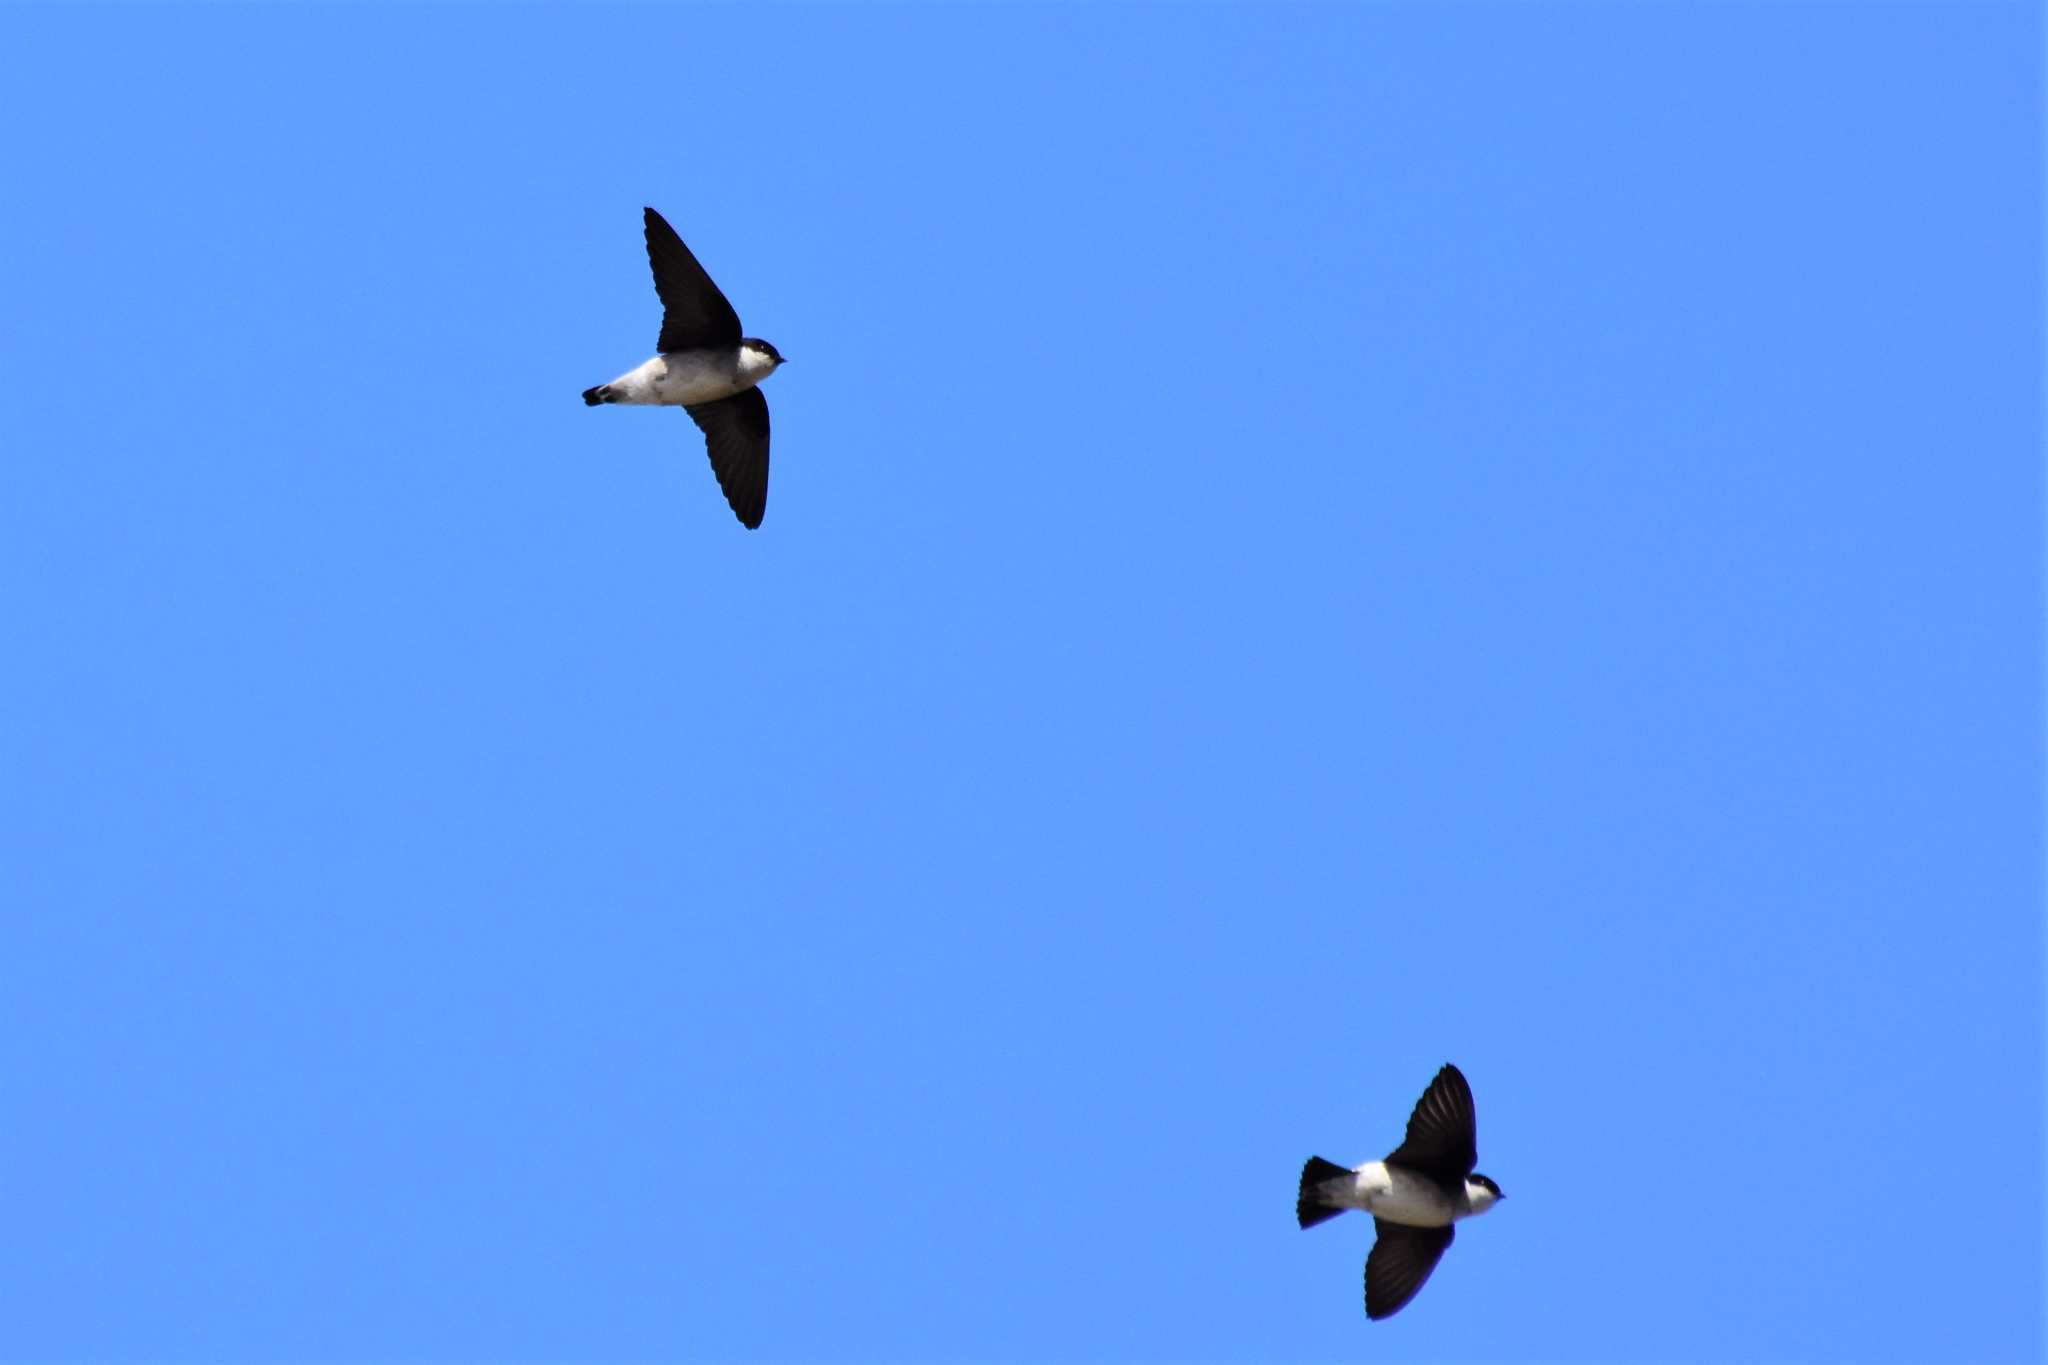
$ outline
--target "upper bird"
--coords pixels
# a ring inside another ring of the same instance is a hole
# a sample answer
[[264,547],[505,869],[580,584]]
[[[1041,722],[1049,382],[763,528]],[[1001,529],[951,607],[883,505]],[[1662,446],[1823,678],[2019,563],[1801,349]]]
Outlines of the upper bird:
[[1454,1222],[1484,1212],[1504,1196],[1493,1180],[1472,1170],[1476,1164],[1476,1119],[1471,1089],[1457,1066],[1445,1064],[1415,1106],[1402,1144],[1384,1159],[1348,1170],[1315,1156],[1303,1168],[1297,1203],[1298,1224],[1305,1229],[1354,1207],[1373,1214],[1378,1235],[1365,1267],[1366,1312],[1373,1321],[1389,1317],[1408,1303],[1425,1283],[1454,1236]]
[[768,406],[757,385],[785,361],[767,341],[745,336],[735,310],[670,225],[651,207],[644,210],[647,249],[664,315],[655,357],[608,383],[583,391],[585,404],[682,405],[703,432],[714,473],[735,515],[749,529],[759,528],[764,515],[768,481],[770,430]]

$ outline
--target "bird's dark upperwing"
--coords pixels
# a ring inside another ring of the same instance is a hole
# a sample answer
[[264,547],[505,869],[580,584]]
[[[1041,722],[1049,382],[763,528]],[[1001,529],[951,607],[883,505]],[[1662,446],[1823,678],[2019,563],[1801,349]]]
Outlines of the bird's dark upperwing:
[[1476,1118],[1472,1094],[1465,1078],[1454,1065],[1444,1065],[1411,1113],[1403,1143],[1385,1158],[1388,1163],[1425,1173],[1447,1187],[1457,1189],[1476,1164]]
[[734,310],[674,230],[652,207],[644,209],[646,241],[656,288],[664,307],[664,319],[657,345],[663,353],[706,347],[737,345],[742,338],[742,326]]
[[1366,1312],[1372,1321],[1387,1318],[1407,1304],[1425,1283],[1455,1235],[1452,1225],[1433,1228],[1413,1227],[1376,1219],[1377,1238],[1365,1266]]
[[738,519],[749,529],[758,529],[764,516],[768,481],[770,440],[770,420],[765,397],[758,388],[750,388],[730,397],[704,404],[688,405],[686,410],[704,434],[710,461],[721,488]]

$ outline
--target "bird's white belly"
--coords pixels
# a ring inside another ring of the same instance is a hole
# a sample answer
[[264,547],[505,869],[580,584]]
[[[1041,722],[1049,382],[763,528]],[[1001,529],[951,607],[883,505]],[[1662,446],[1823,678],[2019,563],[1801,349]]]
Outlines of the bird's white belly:
[[1357,1168],[1354,1175],[1353,1205],[1390,1222],[1419,1227],[1439,1227],[1452,1223],[1457,1216],[1450,1200],[1433,1181],[1377,1162]]
[[739,376],[730,360],[702,352],[676,352],[657,356],[607,385],[613,396],[610,401],[631,404],[688,405],[712,402],[730,396],[753,385]]

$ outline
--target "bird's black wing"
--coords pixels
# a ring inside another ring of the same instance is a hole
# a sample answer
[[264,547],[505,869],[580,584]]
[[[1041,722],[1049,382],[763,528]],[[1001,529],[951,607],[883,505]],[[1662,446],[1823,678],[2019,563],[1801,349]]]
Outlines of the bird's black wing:
[[1433,1228],[1413,1227],[1376,1219],[1377,1238],[1365,1264],[1365,1306],[1369,1319],[1380,1320],[1397,1313],[1422,1288],[1453,1239],[1455,1229],[1449,1225]]
[[765,511],[769,469],[770,423],[766,399],[758,388],[750,388],[735,395],[709,403],[689,405],[685,409],[705,435],[708,454],[718,482],[736,516],[749,530],[759,528]]
[[1411,1113],[1403,1143],[1385,1161],[1427,1174],[1448,1187],[1458,1188],[1476,1165],[1476,1119],[1473,1098],[1468,1083],[1455,1065],[1444,1065]]
[[656,289],[664,307],[664,319],[657,345],[663,353],[706,347],[737,345],[742,338],[742,327],[735,311],[674,230],[652,207],[645,208],[645,236]]

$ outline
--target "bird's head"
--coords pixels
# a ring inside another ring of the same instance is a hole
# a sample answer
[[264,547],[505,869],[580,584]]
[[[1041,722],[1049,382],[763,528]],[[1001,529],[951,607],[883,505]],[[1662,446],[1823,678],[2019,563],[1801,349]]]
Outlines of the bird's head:
[[1471,1212],[1477,1214],[1485,1211],[1504,1197],[1498,1185],[1490,1177],[1474,1172],[1466,1178],[1465,1189]]
[[770,342],[754,338],[744,338],[740,344],[742,367],[757,378],[766,376],[784,363],[785,359]]

